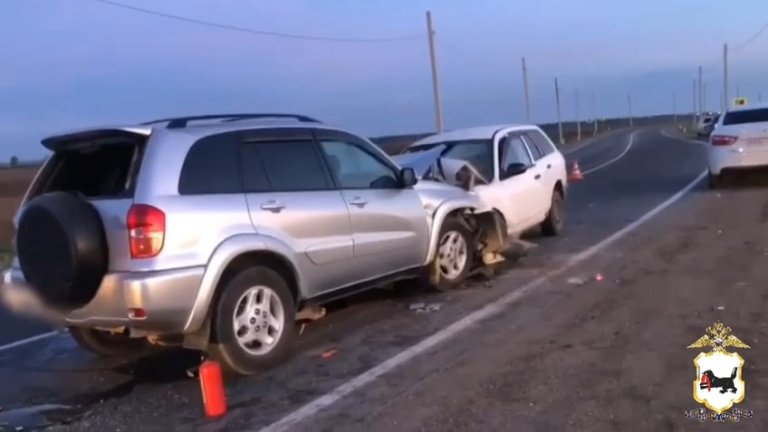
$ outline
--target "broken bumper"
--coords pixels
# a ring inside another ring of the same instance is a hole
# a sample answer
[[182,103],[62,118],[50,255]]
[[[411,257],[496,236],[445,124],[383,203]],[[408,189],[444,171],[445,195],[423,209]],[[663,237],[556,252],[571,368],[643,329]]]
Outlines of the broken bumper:
[[110,273],[105,276],[95,297],[85,306],[77,310],[63,312],[47,306],[26,281],[19,269],[11,269],[3,272],[0,288],[0,300],[14,313],[44,320],[56,325],[69,326],[78,326],[109,329],[124,327],[160,334],[181,334],[184,330],[191,313],[204,271],[203,267],[190,268],[162,271],[127,273]]

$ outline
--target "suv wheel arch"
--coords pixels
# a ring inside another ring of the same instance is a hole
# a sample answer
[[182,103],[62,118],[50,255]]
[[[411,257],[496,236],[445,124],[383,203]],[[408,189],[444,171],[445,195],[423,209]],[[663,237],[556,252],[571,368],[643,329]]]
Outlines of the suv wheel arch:
[[270,251],[260,250],[262,251],[250,251],[241,253],[230,260],[216,282],[213,294],[207,306],[205,316],[199,328],[185,335],[183,346],[192,349],[203,349],[207,347],[210,334],[210,328],[211,308],[217,303],[223,289],[233,278],[246,269],[260,265],[270,267],[287,281],[295,304],[299,304],[301,298],[296,269],[292,263],[280,254]]

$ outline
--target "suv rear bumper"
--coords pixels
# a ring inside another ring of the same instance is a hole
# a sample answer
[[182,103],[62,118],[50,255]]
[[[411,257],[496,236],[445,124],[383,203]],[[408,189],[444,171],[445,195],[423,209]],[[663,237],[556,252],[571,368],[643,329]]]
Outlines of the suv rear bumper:
[[[16,313],[43,319],[57,325],[107,328],[126,327],[158,334],[182,334],[193,310],[196,297],[206,267],[194,267],[190,268],[148,272],[120,273],[110,273],[105,276],[97,293],[92,301],[82,308],[67,312],[60,312],[46,306],[25,279],[19,269],[11,269],[3,272],[0,288],[0,297],[3,303]],[[145,317],[134,317],[130,311],[139,309],[145,312]]]

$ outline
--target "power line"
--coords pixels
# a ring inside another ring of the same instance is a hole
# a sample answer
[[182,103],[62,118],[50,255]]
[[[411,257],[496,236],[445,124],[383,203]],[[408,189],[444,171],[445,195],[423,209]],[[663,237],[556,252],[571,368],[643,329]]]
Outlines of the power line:
[[96,2],[115,7],[183,22],[222,29],[265,36],[303,40],[308,40],[338,42],[369,43],[391,42],[423,39],[423,36],[408,36],[385,38],[355,38],[333,37],[293,34],[268,31],[250,28],[229,25],[171,14],[116,2],[111,0],[91,0]]
[[768,23],[766,23],[762,28],[751,37],[744,42],[740,44],[733,47],[733,49],[740,49],[745,47],[750,44],[756,40],[760,37],[762,33],[768,30]]

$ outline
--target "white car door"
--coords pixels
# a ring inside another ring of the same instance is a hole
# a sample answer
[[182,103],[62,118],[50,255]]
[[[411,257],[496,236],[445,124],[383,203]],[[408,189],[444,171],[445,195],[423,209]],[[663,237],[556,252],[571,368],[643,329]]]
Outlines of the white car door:
[[538,213],[540,221],[545,218],[551,204],[551,193],[555,190],[555,186],[558,181],[566,182],[567,170],[565,164],[565,159],[548,137],[541,131],[537,129],[531,129],[525,132],[524,138],[530,149],[533,158],[537,166],[537,170],[542,174],[541,183],[545,190],[543,195],[545,198],[541,203]]
[[498,181],[494,185],[498,190],[500,206],[508,225],[509,234],[518,234],[538,223],[537,218],[543,197],[542,175],[520,133],[512,132],[504,139],[500,141],[498,149],[499,171]]

